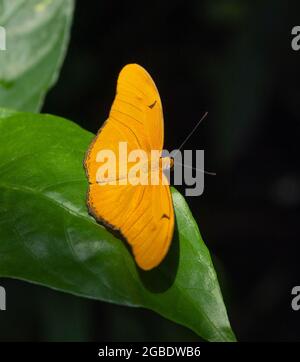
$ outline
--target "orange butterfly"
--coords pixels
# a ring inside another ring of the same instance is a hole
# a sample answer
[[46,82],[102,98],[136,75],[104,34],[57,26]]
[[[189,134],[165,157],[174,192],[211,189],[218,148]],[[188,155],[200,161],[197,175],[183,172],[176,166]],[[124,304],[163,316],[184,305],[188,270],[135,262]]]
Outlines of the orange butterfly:
[[[136,64],[129,64],[122,69],[118,78],[116,95],[112,105],[108,119],[98,133],[88,149],[84,162],[85,168],[89,182],[87,201],[89,211],[96,220],[117,231],[124,237],[132,248],[132,252],[139,267],[145,270],[149,270],[159,265],[167,253],[172,239],[174,228],[174,212],[169,184],[163,170],[171,165],[172,161],[168,158],[163,158],[161,153],[163,148],[164,130],[162,106],[158,90],[152,78],[144,68]],[[126,145],[128,152],[138,150],[150,158],[153,150],[159,150],[159,157],[158,167],[147,167],[137,171],[134,165],[136,160],[124,158],[124,154],[120,151],[120,145]],[[159,184],[152,184],[148,182],[158,169]],[[104,150],[111,151],[115,155],[109,160],[101,155]],[[121,167],[108,176],[108,167],[117,164]],[[105,179],[110,182],[101,182]],[[144,178],[140,177],[143,172]]]

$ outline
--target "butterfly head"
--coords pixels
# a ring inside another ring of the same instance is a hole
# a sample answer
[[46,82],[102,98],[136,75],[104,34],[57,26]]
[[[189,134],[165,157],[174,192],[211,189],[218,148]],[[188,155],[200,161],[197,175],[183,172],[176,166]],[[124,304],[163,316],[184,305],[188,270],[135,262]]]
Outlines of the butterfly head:
[[174,161],[173,158],[167,157],[161,157],[160,160],[160,168],[163,170],[172,169],[174,165]]

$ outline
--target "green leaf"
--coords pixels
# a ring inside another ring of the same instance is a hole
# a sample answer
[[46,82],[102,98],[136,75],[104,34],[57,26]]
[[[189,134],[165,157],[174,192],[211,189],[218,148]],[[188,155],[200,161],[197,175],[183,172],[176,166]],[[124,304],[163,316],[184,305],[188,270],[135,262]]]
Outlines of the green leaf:
[[215,341],[234,341],[235,338],[230,326],[217,279],[211,260],[209,252],[202,239],[195,221],[183,197],[173,188],[172,193],[177,223],[175,234],[169,254],[163,263],[152,271],[144,272],[137,267],[127,245],[97,223],[87,212],[86,202],[87,182],[82,163],[86,149],[94,136],[68,120],[52,116],[22,113],[8,114],[2,113],[0,121],[0,275],[30,281],[63,291],[82,296],[130,306],[138,306],[148,308],[173,321],[190,328],[206,340]]
[[0,0],[0,25],[6,29],[6,50],[0,50],[0,106],[26,111],[37,112],[41,107],[47,90],[55,83],[66,52],[73,11],[73,0]]

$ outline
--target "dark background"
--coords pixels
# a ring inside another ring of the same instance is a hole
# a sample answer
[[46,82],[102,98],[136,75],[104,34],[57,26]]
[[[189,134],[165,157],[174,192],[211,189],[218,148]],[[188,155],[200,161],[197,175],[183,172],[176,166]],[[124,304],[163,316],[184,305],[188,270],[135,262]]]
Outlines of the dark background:
[[[139,63],[151,73],[159,89],[164,109],[165,125],[165,148],[172,150],[179,146],[204,113],[208,111],[209,115],[186,145],[185,149],[205,149],[205,169],[217,172],[217,176],[205,176],[205,194],[187,200],[199,225],[202,235],[214,258],[232,326],[239,340],[300,340],[300,314],[291,310],[291,288],[300,284],[299,255],[299,217],[300,195],[299,161],[300,69],[300,53],[291,49],[291,29],[300,23],[300,1],[177,0],[169,1],[77,1],[69,51],[58,83],[48,96],[43,111],[69,118],[92,132],[96,132],[106,118],[114,95],[117,76],[123,65],[132,62]],[[193,333],[148,311],[117,306],[82,299],[18,281],[6,280],[0,283],[7,289],[7,311],[1,314],[0,340],[95,340],[136,341],[199,340]]]

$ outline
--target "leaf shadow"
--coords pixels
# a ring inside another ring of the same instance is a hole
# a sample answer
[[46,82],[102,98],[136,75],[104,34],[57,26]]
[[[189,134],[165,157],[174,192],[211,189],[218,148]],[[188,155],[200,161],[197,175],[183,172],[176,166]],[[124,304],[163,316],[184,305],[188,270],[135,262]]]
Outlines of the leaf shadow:
[[[176,217],[173,237],[170,248],[165,258],[160,265],[153,269],[149,271],[145,271],[138,267],[136,263],[135,264],[137,272],[144,287],[153,293],[161,293],[167,290],[171,287],[174,282],[176,277],[179,264],[179,238],[178,227]],[[110,225],[102,221],[97,221],[101,224],[113,235],[124,243],[124,245],[134,260],[131,248],[125,238],[119,230],[115,229]]]
[[179,236],[177,223],[175,218],[175,225],[173,239],[169,250],[166,257],[161,264],[157,267],[149,271],[145,271],[137,267],[137,270],[141,280],[145,288],[154,293],[160,293],[164,292],[170,288],[173,284],[175,280],[177,274],[179,263],[179,255],[180,251],[179,244]]

